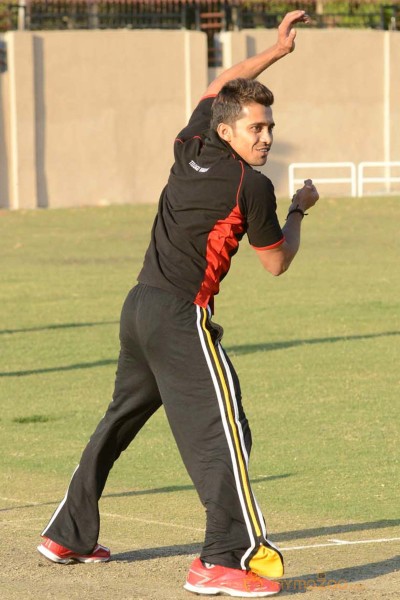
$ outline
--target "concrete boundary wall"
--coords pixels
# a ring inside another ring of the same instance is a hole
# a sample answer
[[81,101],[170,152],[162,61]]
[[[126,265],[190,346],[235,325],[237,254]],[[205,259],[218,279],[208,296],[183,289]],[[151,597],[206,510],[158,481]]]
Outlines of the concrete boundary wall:
[[[9,32],[2,37],[7,47],[7,70],[0,74],[0,207],[12,209],[126,203],[156,202],[167,178],[172,159],[172,145],[175,134],[182,128],[215,71],[207,72],[206,34],[186,31],[124,31]],[[274,182],[278,196],[288,196],[288,165],[293,162],[368,161],[400,160],[400,33],[365,30],[303,30],[298,32],[296,51],[269,69],[260,79],[275,93],[274,114],[276,125],[274,146],[265,171]],[[220,33],[225,68],[269,46],[276,40],[276,31],[259,29]],[[349,190],[338,187],[337,192],[348,194]]]
[[76,31],[56,32],[13,32],[5,34],[8,68],[0,77],[0,175],[0,206],[13,208],[55,207],[157,201],[168,174],[173,156],[172,150],[174,137],[181,129],[207,85],[207,51],[205,35],[199,32],[175,31]]

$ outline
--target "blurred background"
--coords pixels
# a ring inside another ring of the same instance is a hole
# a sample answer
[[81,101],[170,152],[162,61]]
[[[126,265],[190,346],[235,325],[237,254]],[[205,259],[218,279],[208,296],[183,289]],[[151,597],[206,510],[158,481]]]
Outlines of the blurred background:
[[274,117],[277,124],[273,152],[264,170],[274,183],[278,197],[289,197],[305,177],[312,177],[323,194],[348,196],[399,193],[400,185],[400,2],[375,0],[342,2],[320,0],[299,2],[138,0],[112,1],[24,0],[0,3],[0,208],[58,207],[156,202],[166,181],[171,163],[173,138],[184,125],[209,82],[223,69],[275,43],[277,25],[288,10],[305,8],[312,18],[312,26],[299,26],[295,53],[271,67],[260,79],[275,93]]

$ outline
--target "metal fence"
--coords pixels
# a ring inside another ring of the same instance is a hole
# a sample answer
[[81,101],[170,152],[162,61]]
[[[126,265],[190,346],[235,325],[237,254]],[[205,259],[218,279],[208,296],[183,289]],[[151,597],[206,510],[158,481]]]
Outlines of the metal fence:
[[236,30],[246,28],[276,28],[285,12],[299,8],[306,9],[312,18],[314,27],[354,27],[384,29],[400,29],[400,0],[394,0],[388,3],[376,0],[337,2],[303,0],[299,2],[285,2],[277,0],[83,0],[19,0],[9,3],[0,1],[0,31],[16,29],[38,30],[83,29],[115,29],[119,28],[138,29],[154,28],[161,29],[182,29],[203,30],[208,36],[209,66],[218,66],[221,60],[216,33],[223,31]]

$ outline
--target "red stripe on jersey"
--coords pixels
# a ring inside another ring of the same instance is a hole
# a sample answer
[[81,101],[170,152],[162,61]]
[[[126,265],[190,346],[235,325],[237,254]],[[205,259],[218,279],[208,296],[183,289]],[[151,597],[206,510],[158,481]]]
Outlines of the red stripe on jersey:
[[275,248],[281,245],[285,240],[285,238],[283,236],[282,239],[275,243],[264,247],[260,247],[252,246],[256,251],[259,250],[261,251]]
[[206,251],[206,258],[207,264],[202,285],[193,303],[206,308],[219,291],[220,282],[229,270],[232,256],[237,250],[239,243],[237,236],[242,234],[244,230],[244,218],[240,210],[238,202],[239,196],[244,174],[244,166],[240,160],[242,171],[236,197],[236,205],[228,216],[216,222],[213,228],[208,235]]

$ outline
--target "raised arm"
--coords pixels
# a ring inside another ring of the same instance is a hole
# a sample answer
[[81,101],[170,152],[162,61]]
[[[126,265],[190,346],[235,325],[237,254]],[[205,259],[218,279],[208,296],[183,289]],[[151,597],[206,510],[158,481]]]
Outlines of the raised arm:
[[296,30],[293,28],[296,23],[306,23],[310,22],[309,16],[302,10],[296,10],[286,14],[278,28],[278,35],[277,42],[271,47],[258,54],[248,58],[233,66],[225,71],[214,80],[207,88],[205,95],[216,95],[228,81],[238,78],[254,79],[270,66],[277,61],[293,51],[295,46]]

